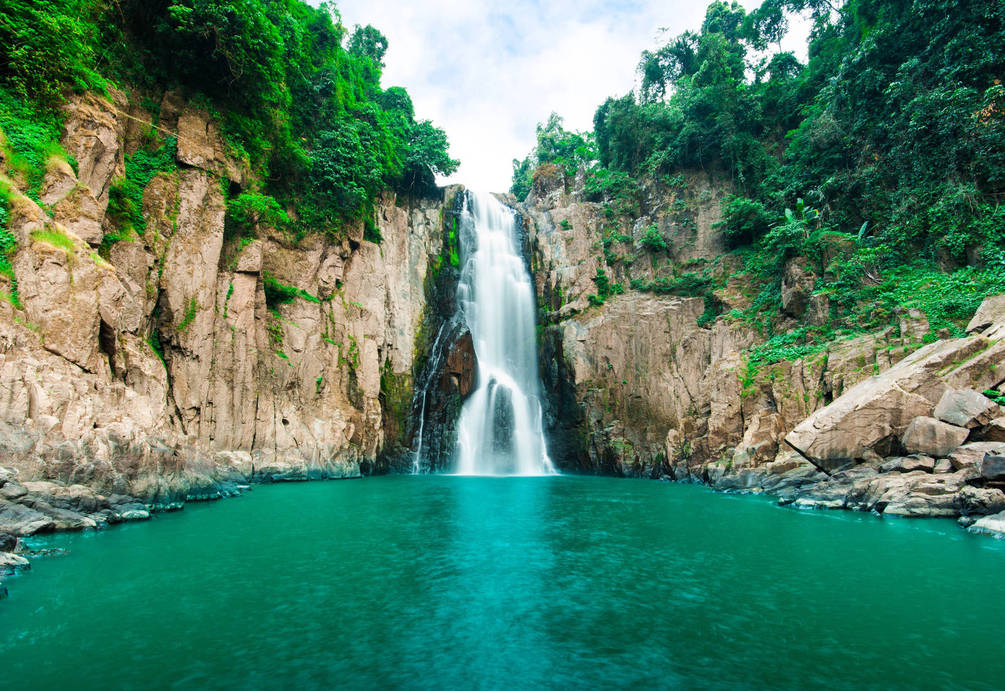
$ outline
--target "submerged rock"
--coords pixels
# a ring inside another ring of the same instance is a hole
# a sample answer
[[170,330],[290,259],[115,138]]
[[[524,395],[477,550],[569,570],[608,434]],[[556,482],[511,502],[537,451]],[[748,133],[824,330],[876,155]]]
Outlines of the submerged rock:
[[1005,539],[1005,511],[997,514],[983,517],[971,525],[968,529],[971,533],[986,535],[1001,539]]

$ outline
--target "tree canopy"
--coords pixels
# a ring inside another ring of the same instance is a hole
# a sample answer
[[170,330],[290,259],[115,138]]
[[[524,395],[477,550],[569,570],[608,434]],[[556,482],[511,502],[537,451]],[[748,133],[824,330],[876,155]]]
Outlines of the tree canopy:
[[458,162],[449,157],[446,135],[428,121],[416,119],[409,95],[401,88],[382,89],[380,81],[388,41],[375,27],[363,26],[347,32],[334,5],[311,6],[299,0],[8,0],[0,19],[0,126],[8,136],[25,126],[24,108],[34,109],[37,119],[48,117],[69,90],[103,89],[107,79],[151,93],[177,87],[217,112],[229,144],[258,171],[268,193],[295,212],[302,229],[336,231],[346,220],[371,220],[375,195],[385,187],[411,194],[425,194],[435,189],[435,175],[455,172]]

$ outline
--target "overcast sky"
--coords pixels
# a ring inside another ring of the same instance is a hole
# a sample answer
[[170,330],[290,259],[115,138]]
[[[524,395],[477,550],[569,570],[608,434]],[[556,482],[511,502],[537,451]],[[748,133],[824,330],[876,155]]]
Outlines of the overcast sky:
[[[641,51],[658,45],[662,26],[672,35],[699,28],[707,2],[668,2],[664,0],[421,0],[337,0],[345,26],[372,24],[389,40],[382,86],[405,86],[413,98],[417,119],[429,119],[447,132],[453,157],[461,160],[461,168],[450,180],[488,191],[509,189],[513,158],[523,158],[535,143],[535,127],[554,111],[564,118],[567,129],[590,130],[595,109],[609,96],[620,96],[632,89]],[[749,10],[762,0],[740,0]]]

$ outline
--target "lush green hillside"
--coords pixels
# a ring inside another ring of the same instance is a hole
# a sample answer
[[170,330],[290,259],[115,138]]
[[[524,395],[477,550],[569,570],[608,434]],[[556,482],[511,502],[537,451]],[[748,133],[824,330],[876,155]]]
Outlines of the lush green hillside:
[[[372,218],[374,196],[387,187],[414,195],[433,190],[435,173],[450,174],[458,164],[448,157],[446,135],[428,121],[416,120],[409,94],[400,88],[381,88],[380,78],[387,41],[373,26],[347,33],[333,4],[315,8],[296,0],[7,0],[0,11],[0,120],[9,172],[25,175],[30,193],[37,194],[48,157],[59,152],[60,106],[70,92],[122,86],[156,114],[162,92],[179,87],[188,98],[216,113],[224,124],[228,146],[251,165],[260,188],[247,190],[238,215],[251,207],[295,211],[296,232],[338,231],[345,222]],[[287,218],[286,214],[273,213],[274,221]]]
[[[916,306],[926,311],[934,329],[947,328],[956,334],[987,292],[1005,292],[1005,73],[1005,4],[983,0],[849,0],[843,4],[819,0],[768,0],[748,15],[738,3],[712,2],[700,31],[682,33],[640,59],[638,90],[600,105],[593,133],[566,133],[557,117],[539,127],[538,146],[526,160],[514,162],[514,193],[521,198],[530,191],[535,169],[557,164],[570,187],[578,171],[584,171],[587,199],[615,201],[629,214],[641,195],[638,180],[670,190],[680,172],[701,169],[714,173],[736,193],[724,200],[722,229],[733,252],[743,256],[748,275],[762,291],[743,316],[787,348],[808,348],[844,329],[872,328],[894,322],[896,308]],[[787,259],[805,256],[817,269],[816,291],[830,296],[830,324],[783,334],[779,312],[781,273]],[[806,65],[777,47],[795,11],[813,18]],[[706,281],[690,280],[699,292],[715,287]]]

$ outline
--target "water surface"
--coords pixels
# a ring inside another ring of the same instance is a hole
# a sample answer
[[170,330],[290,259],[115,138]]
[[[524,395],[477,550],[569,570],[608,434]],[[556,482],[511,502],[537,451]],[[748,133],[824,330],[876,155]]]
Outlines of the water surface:
[[260,487],[248,495],[97,533],[55,536],[35,544],[66,547],[66,557],[36,559],[32,571],[7,582],[11,597],[0,605],[0,668],[12,688],[480,688],[582,687],[995,688],[1005,683],[1005,543],[966,534],[949,521],[911,521],[835,512],[797,512],[757,498],[714,494],[703,488],[648,481],[569,477],[537,478],[391,477],[358,481]]

